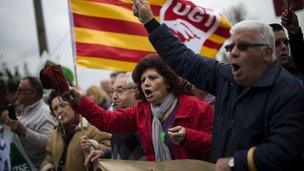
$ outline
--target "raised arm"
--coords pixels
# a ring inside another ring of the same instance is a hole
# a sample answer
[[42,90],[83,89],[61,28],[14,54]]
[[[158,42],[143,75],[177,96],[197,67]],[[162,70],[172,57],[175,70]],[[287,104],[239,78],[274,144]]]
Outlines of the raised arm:
[[290,41],[290,47],[292,58],[294,62],[297,69],[303,74],[304,74],[304,58],[302,54],[303,54],[304,50],[304,43],[303,34],[300,26],[299,25],[298,18],[296,14],[290,9],[286,9],[282,14],[281,20],[282,25],[287,29]]
[[148,2],[144,0],[134,0],[133,8],[133,12],[144,25],[149,34],[149,39],[152,44],[157,52],[166,63],[179,75],[186,79],[197,87],[201,89],[206,90],[208,93],[215,94],[217,75],[218,77],[218,70],[219,64],[214,60],[202,56],[194,53],[191,49],[187,48],[184,44],[179,41],[179,39],[172,35],[169,29],[165,24],[161,25],[155,20]]
[[97,105],[94,101],[83,95],[76,89],[74,88],[70,88],[70,96],[73,97],[69,100],[72,105],[73,103],[73,108],[75,112],[79,113],[84,117],[93,125],[99,129],[99,130],[111,133],[126,133],[133,132],[137,130],[136,117],[137,113],[136,107],[127,109],[125,110],[118,110],[114,112],[108,111]]

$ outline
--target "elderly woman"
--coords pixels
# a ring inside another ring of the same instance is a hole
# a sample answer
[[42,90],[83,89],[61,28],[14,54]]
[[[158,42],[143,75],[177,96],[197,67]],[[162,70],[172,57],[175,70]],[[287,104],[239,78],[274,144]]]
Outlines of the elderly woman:
[[[113,133],[120,133],[139,132],[139,140],[144,151],[146,160],[154,161],[159,161],[177,159],[198,159],[205,160],[209,158],[211,139],[212,139],[213,117],[213,109],[207,103],[185,94],[188,90],[187,88],[179,78],[161,59],[158,55],[148,55],[139,62],[133,72],[132,76],[135,82],[138,86],[138,98],[141,99],[135,106],[122,110],[117,110],[113,112],[107,111],[100,107],[88,98],[82,95],[75,89],[71,87],[71,94],[77,100],[74,105],[75,109],[78,113],[83,113],[83,115],[91,123],[101,130]],[[121,87],[122,92],[127,90]]]
[[91,125],[83,118],[81,119],[80,115],[74,111],[68,102],[61,100],[53,91],[49,97],[48,101],[50,105],[50,109],[57,119],[59,123],[55,130],[50,134],[48,138],[47,149],[47,154],[42,164],[41,169],[42,171],[53,170],[78,170],[76,171],[86,170],[86,167],[84,166],[85,154],[90,151],[90,147],[86,146],[80,142],[81,138],[84,139],[92,139],[89,141],[95,140],[94,144],[94,148],[99,149],[104,149],[109,148],[111,135],[105,132],[101,132],[95,127]]

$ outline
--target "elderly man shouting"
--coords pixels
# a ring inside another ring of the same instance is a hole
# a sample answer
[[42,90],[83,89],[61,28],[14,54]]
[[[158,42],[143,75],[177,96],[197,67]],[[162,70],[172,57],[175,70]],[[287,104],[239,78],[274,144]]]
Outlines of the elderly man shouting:
[[272,28],[265,24],[255,21],[244,21],[234,25],[231,31],[231,43],[225,47],[229,53],[230,61],[229,65],[221,64],[216,61],[194,53],[171,34],[166,24],[160,25],[154,18],[149,3],[144,0],[134,0],[133,12],[144,25],[149,34],[149,40],[163,60],[178,74],[189,81],[197,87],[206,91],[216,96],[215,111],[214,135],[212,145],[212,161],[216,163],[216,170],[220,171],[227,170],[243,171],[246,170],[303,170],[303,160],[304,130],[303,126],[304,112],[304,93],[303,89],[294,77],[275,62],[275,41]]

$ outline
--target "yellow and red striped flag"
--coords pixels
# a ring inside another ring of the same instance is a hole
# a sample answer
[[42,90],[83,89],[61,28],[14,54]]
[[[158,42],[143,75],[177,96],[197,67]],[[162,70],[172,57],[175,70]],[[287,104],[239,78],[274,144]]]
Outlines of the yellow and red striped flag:
[[[120,71],[132,71],[138,61],[148,54],[155,52],[147,37],[148,35],[144,27],[132,13],[132,0],[70,0],[71,8],[73,16],[74,34],[76,49],[76,61],[79,66],[90,68],[96,68]],[[217,12],[198,6],[187,0],[149,0],[155,18],[162,23],[166,23],[179,38],[183,42],[190,48],[196,52],[209,57],[214,57],[224,41],[229,35],[230,24],[224,16]]]

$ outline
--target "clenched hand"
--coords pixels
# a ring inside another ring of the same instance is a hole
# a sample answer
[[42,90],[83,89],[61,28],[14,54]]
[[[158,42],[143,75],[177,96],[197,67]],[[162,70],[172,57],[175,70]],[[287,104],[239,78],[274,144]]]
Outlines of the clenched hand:
[[134,0],[133,3],[132,9],[133,13],[134,16],[138,17],[139,21],[144,24],[148,23],[148,22],[154,18],[149,2],[145,0]]
[[180,145],[183,140],[185,139],[186,133],[186,129],[184,127],[180,126],[176,126],[176,127],[169,128],[168,131],[168,135],[172,142],[177,145]]

